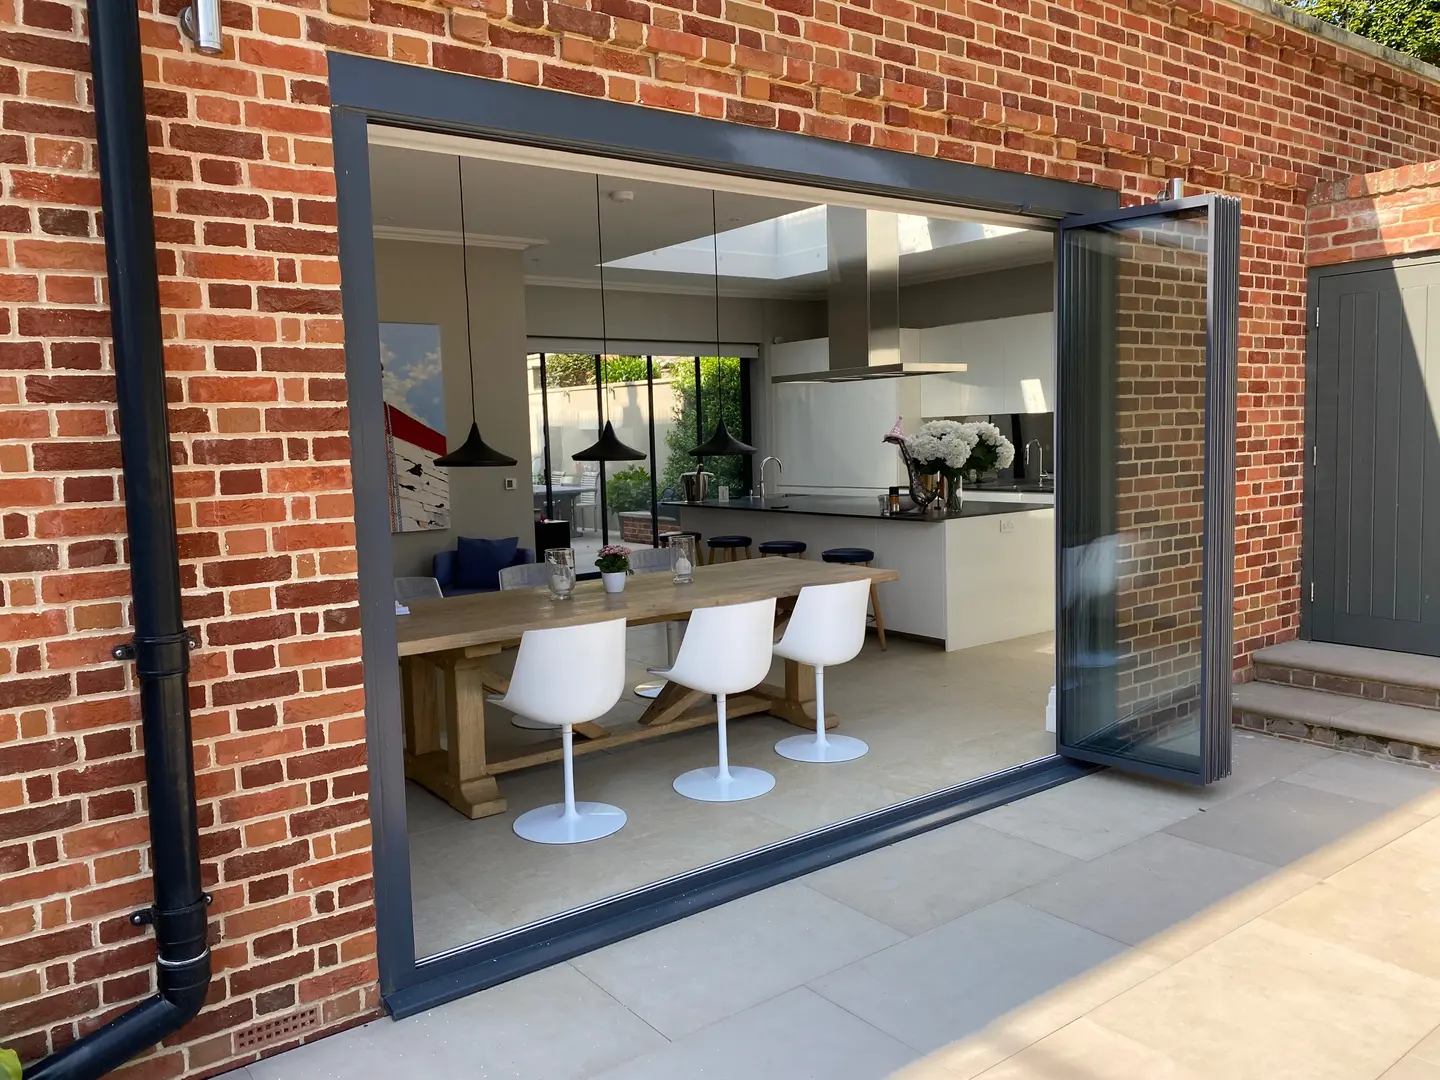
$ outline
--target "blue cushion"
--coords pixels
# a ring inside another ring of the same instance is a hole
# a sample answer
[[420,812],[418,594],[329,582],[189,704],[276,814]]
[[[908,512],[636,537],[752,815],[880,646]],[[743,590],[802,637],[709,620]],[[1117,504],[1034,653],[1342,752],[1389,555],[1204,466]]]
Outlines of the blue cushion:
[[499,589],[499,570],[512,564],[517,554],[518,536],[495,540],[460,537],[457,544],[458,553],[455,586],[461,589]]
[[451,590],[455,585],[457,551],[449,549],[435,553],[432,560],[432,575],[440,585],[443,592]]

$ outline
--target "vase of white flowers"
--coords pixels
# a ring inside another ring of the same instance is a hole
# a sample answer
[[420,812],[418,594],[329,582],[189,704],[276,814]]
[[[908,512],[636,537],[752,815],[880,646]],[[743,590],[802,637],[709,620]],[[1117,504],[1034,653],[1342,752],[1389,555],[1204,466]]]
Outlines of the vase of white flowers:
[[967,474],[973,479],[981,473],[1008,466],[1013,462],[1014,446],[995,425],[985,422],[962,422],[950,420],[927,421],[914,435],[904,437],[901,452],[913,466],[912,472],[921,476],[938,474],[943,480],[945,511],[957,514],[963,507],[963,481]]
[[615,594],[623,592],[630,569],[631,548],[619,545],[608,545],[601,548],[596,557],[596,565],[601,574],[602,580],[606,593]]

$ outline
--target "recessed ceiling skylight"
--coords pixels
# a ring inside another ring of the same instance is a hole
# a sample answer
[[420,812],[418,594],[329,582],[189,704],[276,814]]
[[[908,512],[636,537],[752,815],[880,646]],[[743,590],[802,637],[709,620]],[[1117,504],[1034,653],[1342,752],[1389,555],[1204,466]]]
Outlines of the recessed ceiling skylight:
[[[721,232],[718,237],[720,277],[781,280],[827,271],[827,231],[826,206],[820,205]],[[899,254],[903,256],[1026,231],[1013,227],[900,214],[898,218]],[[689,241],[606,262],[607,268],[712,276],[715,272],[715,246],[708,235]]]

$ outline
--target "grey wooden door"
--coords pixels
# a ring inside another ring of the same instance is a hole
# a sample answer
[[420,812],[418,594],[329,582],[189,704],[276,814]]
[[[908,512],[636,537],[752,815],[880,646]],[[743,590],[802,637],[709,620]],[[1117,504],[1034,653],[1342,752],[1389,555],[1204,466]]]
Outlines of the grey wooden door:
[[1440,656],[1440,343],[1440,258],[1354,272],[1332,271],[1318,278],[1318,296],[1312,314],[1311,435],[1311,503],[1308,570],[1309,636],[1315,640]]

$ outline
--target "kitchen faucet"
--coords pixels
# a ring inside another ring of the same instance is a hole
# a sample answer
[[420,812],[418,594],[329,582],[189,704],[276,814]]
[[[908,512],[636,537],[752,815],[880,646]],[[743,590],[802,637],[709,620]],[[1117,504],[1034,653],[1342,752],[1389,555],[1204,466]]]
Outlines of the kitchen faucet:
[[759,479],[760,489],[760,498],[762,505],[766,497],[765,472],[765,467],[769,462],[774,461],[779,472],[783,474],[783,463],[779,458],[772,455],[767,455],[761,462]]
[[1038,448],[1037,473],[1034,478],[1043,482],[1047,477],[1043,467],[1043,445],[1039,439],[1031,439],[1025,446],[1024,462],[1026,469],[1026,477],[1030,480],[1030,450],[1032,446]]

